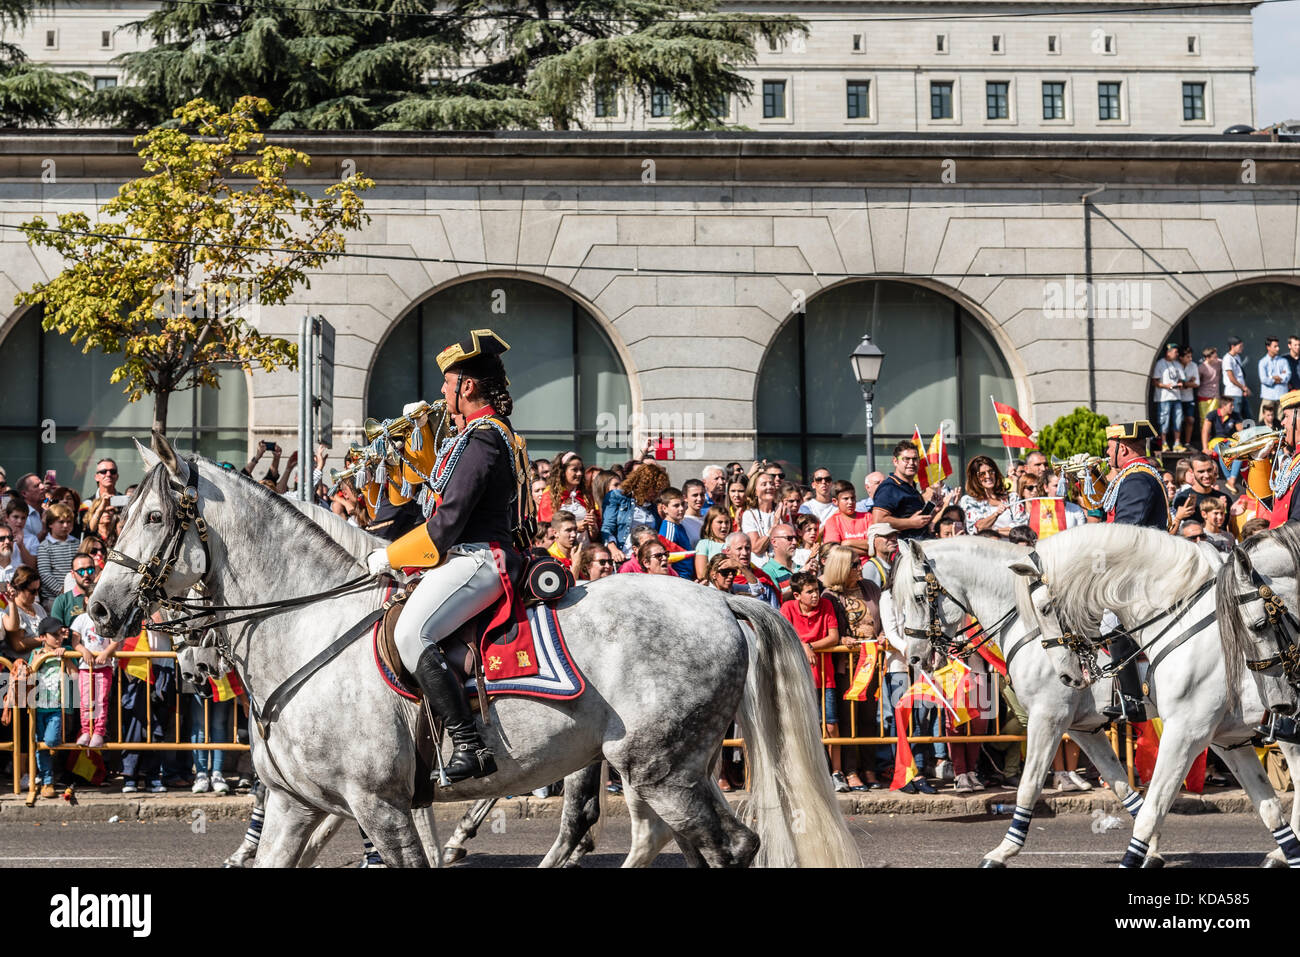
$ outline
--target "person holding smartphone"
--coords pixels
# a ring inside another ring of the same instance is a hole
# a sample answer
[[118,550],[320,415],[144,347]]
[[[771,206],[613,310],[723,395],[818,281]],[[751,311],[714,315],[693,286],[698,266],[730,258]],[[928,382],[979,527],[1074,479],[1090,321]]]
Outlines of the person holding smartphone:
[[873,499],[872,523],[882,523],[897,530],[901,539],[922,537],[936,514],[941,486],[934,486],[929,491],[930,510],[926,512],[927,499],[916,486],[916,479],[920,457],[917,446],[909,440],[899,441],[893,451],[894,472],[880,484]]

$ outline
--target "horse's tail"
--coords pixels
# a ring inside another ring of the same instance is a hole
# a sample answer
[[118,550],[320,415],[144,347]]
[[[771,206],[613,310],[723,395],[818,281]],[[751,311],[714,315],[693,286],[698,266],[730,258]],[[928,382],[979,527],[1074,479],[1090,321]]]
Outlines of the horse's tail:
[[861,857],[837,804],[815,715],[817,711],[806,657],[789,623],[766,604],[746,597],[727,595],[728,606],[737,617],[753,626],[752,636],[745,627],[749,653],[749,666],[739,716],[750,766],[750,797],[742,807],[742,818],[754,828],[762,843],[755,864],[772,867],[861,867]]

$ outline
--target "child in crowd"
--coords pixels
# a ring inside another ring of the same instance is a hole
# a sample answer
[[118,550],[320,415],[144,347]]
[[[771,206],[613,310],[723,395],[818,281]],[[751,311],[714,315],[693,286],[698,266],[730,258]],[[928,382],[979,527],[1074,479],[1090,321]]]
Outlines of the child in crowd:
[[107,704],[115,660],[112,656],[121,644],[120,640],[112,641],[98,635],[95,624],[88,613],[82,613],[73,622],[71,629],[75,636],[73,648],[81,657],[78,667],[81,733],[76,743],[81,747],[100,748],[104,743],[107,715]]
[[553,534],[553,541],[547,549],[548,554],[559,561],[567,568],[571,569],[576,548],[578,535],[578,524],[574,515],[566,510],[561,510],[554,514],[549,523]]
[[695,569],[696,579],[701,582],[709,582],[708,569],[711,559],[723,552],[726,539],[733,529],[733,521],[726,507],[721,505],[713,505],[705,515],[702,528],[702,535],[695,545]]
[[794,564],[797,570],[804,570],[812,558],[818,553],[820,525],[814,514],[800,514],[796,519],[795,526],[799,543],[794,553]]
[[856,489],[852,482],[841,480],[834,484],[834,500],[838,509],[828,517],[822,527],[822,537],[824,542],[842,544],[852,549],[861,561],[871,553],[867,539],[867,530],[871,523],[870,513],[856,511],[857,498]]
[[41,600],[49,608],[62,592],[62,584],[72,565],[72,560],[79,546],[79,540],[71,535],[76,514],[66,505],[57,503],[47,508],[43,517],[46,536],[39,544],[37,565],[42,581]]
[[[63,665],[61,654],[65,647],[66,629],[60,620],[48,615],[38,625],[39,646],[30,652],[28,662],[33,663],[41,655],[51,655],[36,671],[33,677],[36,711],[35,740],[52,749],[62,743],[61,718],[63,704],[61,696]],[[37,770],[41,781],[40,795],[46,798],[54,798],[54,751],[36,749]]]
[[[837,646],[840,640],[837,619],[831,602],[823,596],[821,586],[816,576],[806,572],[798,572],[791,577],[791,590],[794,596],[781,605],[780,612],[791,623],[802,642],[811,669],[814,687],[817,691],[819,717],[824,718],[825,736],[838,737],[838,730],[834,668],[829,656],[824,659],[818,652]],[[848,788],[841,767],[839,746],[831,746],[831,764],[836,787]]]
[[[660,494],[657,501],[657,508],[659,517],[658,534],[661,539],[672,545],[675,552],[691,552],[694,547],[687,532],[681,523],[686,511],[686,507],[682,491],[670,486]],[[690,580],[694,578],[694,561],[682,559],[672,563],[672,570],[680,577]]]
[[702,535],[704,519],[702,511],[706,497],[706,490],[703,482],[698,479],[689,479],[683,485],[682,492],[686,507],[681,523],[687,534],[690,543],[689,547],[694,548]]

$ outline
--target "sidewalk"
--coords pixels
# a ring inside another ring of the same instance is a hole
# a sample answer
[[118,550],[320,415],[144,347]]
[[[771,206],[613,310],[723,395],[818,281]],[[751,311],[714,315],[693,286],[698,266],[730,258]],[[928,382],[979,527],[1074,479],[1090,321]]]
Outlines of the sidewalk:
[[[0,794],[0,824],[24,822],[95,821],[103,823],[115,816],[124,821],[137,820],[193,819],[197,810],[211,819],[249,818],[253,801],[247,794],[213,795],[176,791],[163,795],[142,794],[128,795],[97,788],[77,790],[75,807],[61,797],[39,800],[30,808],[25,805],[26,795]],[[905,795],[886,790],[836,795],[843,814],[871,816],[908,814],[954,817],[992,814],[994,804],[1014,806],[1016,793],[1008,788],[962,797],[951,792],[934,795]],[[1044,791],[1036,809],[1037,814],[1089,813],[1100,808],[1125,818],[1122,807],[1110,791],[1096,788],[1087,793]],[[1172,813],[1255,813],[1248,798],[1241,789],[1214,788],[1201,795],[1182,793],[1175,802]],[[559,818],[563,798],[538,799],[529,795],[501,801],[498,805],[509,816],[520,818]],[[472,807],[471,802],[438,804],[438,820],[450,822]],[[606,795],[605,814],[614,819],[628,816],[622,796]],[[1294,793],[1280,795],[1285,814],[1289,813]],[[733,807],[745,799],[744,791],[727,795]]]

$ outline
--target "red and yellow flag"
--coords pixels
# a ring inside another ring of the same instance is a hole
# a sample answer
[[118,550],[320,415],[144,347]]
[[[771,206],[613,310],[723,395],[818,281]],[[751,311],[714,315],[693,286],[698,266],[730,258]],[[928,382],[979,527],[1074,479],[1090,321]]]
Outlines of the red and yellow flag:
[[928,465],[928,452],[919,431],[919,426],[914,426],[913,442],[916,447],[920,461],[917,476],[918,485],[921,491],[927,490],[931,484]]
[[1028,514],[1028,524],[1041,540],[1066,529],[1067,521],[1065,499],[1043,497],[1026,500],[1025,504]]
[[[151,666],[150,659],[146,657],[132,657],[123,659],[125,672],[130,675],[147,683],[151,682]],[[141,632],[137,635],[127,639],[123,643],[121,650],[125,652],[132,651],[150,651],[150,646],[147,636],[147,631],[142,627]]]
[[105,765],[99,750],[81,749],[70,754],[68,758],[67,767],[72,773],[94,785],[98,785],[103,782],[107,774]]
[[[851,685],[844,695],[844,700],[859,701],[866,700],[868,689],[875,675],[880,652],[879,644],[874,640],[865,642],[859,646],[859,655],[857,668]],[[874,697],[879,698],[879,686]]]
[[1005,447],[1036,448],[1032,438],[1033,430],[1024,420],[1014,407],[995,401],[993,402],[1003,443]]
[[911,685],[899,699],[894,709],[895,725],[897,740],[895,767],[895,774],[890,786],[892,790],[897,790],[907,785],[917,775],[918,769],[907,736],[908,723],[913,705],[916,701],[935,701],[937,696],[935,690],[923,679]]
[[973,716],[967,706],[970,686],[971,669],[959,661],[953,660],[935,671],[932,676],[943,696],[944,702],[953,718],[953,725],[958,726],[969,722]]
[[218,702],[229,700],[244,694],[245,690],[236,673],[232,670],[219,678],[208,678],[213,694],[213,701]]
[[953,469],[948,456],[941,426],[934,435],[927,451],[923,457],[924,471],[929,480],[928,485],[932,486],[941,484],[952,474]]
[[[1149,721],[1136,724],[1134,729],[1139,733],[1134,748],[1134,761],[1135,769],[1141,780],[1148,782],[1153,774],[1158,752],[1158,744],[1163,730],[1161,718],[1154,718]],[[1183,785],[1185,789],[1194,793],[1204,793],[1205,771],[1208,751],[1203,751],[1193,762]]]

